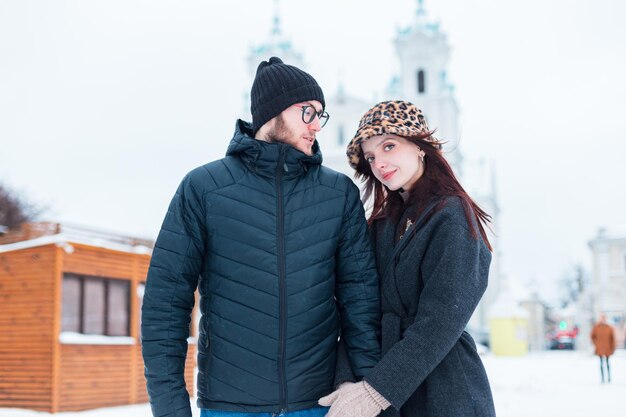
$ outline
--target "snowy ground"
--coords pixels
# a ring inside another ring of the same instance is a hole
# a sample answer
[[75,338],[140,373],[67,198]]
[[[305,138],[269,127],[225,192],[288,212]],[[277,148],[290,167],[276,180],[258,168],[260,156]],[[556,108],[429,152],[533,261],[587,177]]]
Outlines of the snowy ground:
[[619,349],[611,359],[611,371],[613,378],[611,384],[600,384],[599,358],[589,352],[573,351],[555,351],[535,353],[522,358],[510,358],[490,356],[483,356],[492,387],[498,417],[551,417],[555,416],[578,417],[626,417],[626,403],[623,398],[626,391],[626,352]]
[[[622,417],[626,415],[626,403],[623,396],[626,391],[626,351],[618,350],[611,363],[614,377],[611,384],[601,385],[598,358],[588,352],[576,351],[557,351],[533,353],[521,358],[507,357],[497,357],[487,354],[483,358],[492,386],[498,417],[552,417],[556,416],[577,417]],[[92,410],[79,413],[57,413],[55,417],[151,417],[149,405],[138,405]],[[0,408],[0,417],[36,417],[49,416],[51,414],[22,410]],[[198,410],[194,408],[194,416],[199,416]]]

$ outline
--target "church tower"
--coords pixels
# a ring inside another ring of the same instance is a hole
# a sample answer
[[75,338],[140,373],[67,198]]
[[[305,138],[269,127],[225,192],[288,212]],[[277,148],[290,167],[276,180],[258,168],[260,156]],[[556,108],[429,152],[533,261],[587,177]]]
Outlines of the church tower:
[[423,0],[417,0],[417,6],[412,25],[397,32],[394,44],[400,64],[400,74],[393,78],[388,90],[388,97],[407,100],[415,104],[422,109],[426,118],[429,128],[436,129],[435,137],[440,138],[448,143],[444,146],[446,157],[458,175],[462,177],[462,156],[458,146],[460,133],[458,120],[459,112],[454,95],[454,88],[447,78],[447,67],[450,55],[450,48],[448,44],[446,35],[441,31],[438,23],[431,21],[428,17],[424,7]]
[[[251,47],[247,58],[248,76],[249,78],[247,83],[248,89],[252,84],[256,74],[256,70],[260,62],[266,60],[273,56],[279,57],[287,64],[295,66],[306,71],[306,66],[303,59],[303,55],[293,47],[291,42],[283,33],[281,27],[281,22],[279,14],[279,0],[274,0],[274,14],[271,31],[266,41],[256,46]],[[244,107],[242,114],[242,120],[252,121],[250,110],[250,92],[249,89],[245,91],[243,99]]]
[[[326,103],[326,108],[330,115],[329,124],[317,136],[322,152],[325,165],[352,177],[354,172],[347,162],[346,151],[347,143],[351,140],[357,129],[359,120],[368,108],[373,104],[347,93],[341,82],[338,89],[333,92],[321,86],[324,91]],[[257,67],[260,62],[274,56],[280,57],[286,64],[293,65],[305,71],[309,71],[301,53],[293,47],[288,37],[283,34],[279,12],[279,0],[274,0],[275,8],[272,27],[268,39],[259,45],[251,47],[247,59],[247,63],[249,79],[247,85],[251,86],[255,76]],[[251,121],[249,91],[245,91],[243,99],[242,119]]]
[[[352,177],[354,173],[348,164],[345,153],[347,142],[353,137],[361,117],[376,101],[392,99],[404,99],[412,102],[422,109],[431,129],[436,129],[435,137],[448,142],[444,146],[445,155],[464,187],[475,201],[493,217],[494,225],[498,225],[499,209],[496,188],[496,171],[493,163],[483,158],[476,161],[463,158],[459,145],[460,134],[459,123],[459,110],[452,85],[447,77],[447,67],[451,52],[445,35],[440,29],[439,24],[430,20],[425,10],[423,0],[417,0],[417,8],[411,25],[398,31],[394,43],[400,65],[399,75],[393,77],[383,97],[375,101],[353,96],[346,91],[341,81],[336,91],[332,92],[325,89],[326,108],[330,115],[329,123],[317,136],[322,152],[325,165]],[[278,0],[275,0],[275,10],[272,27],[268,40],[251,48],[247,58],[249,81],[247,85],[251,87],[259,62],[278,55],[286,63],[308,71],[302,54],[294,48],[281,29],[278,8]],[[488,234],[494,250],[490,270],[489,285],[469,325],[478,342],[489,343],[479,336],[488,329],[488,314],[500,287],[500,255],[498,241],[493,234]],[[243,120],[251,120],[249,90],[244,93]]]
[[[439,23],[432,21],[427,14],[424,5],[424,0],[417,0],[416,9],[412,24],[408,27],[398,30],[394,43],[400,66],[399,75],[393,77],[387,90],[388,98],[404,99],[412,102],[422,109],[430,129],[436,129],[434,136],[444,141],[444,154],[464,187],[475,201],[492,216],[492,225],[497,226],[500,214],[496,190],[496,177],[495,164],[483,158],[472,160],[464,158],[459,146],[460,142],[459,110],[455,96],[454,86],[447,77],[448,64],[451,53],[446,34],[441,31]],[[489,286],[471,320],[469,327],[478,334],[487,330],[489,311],[498,293],[500,285],[500,263],[501,255],[496,236],[488,232],[489,238],[494,249],[490,269]]]

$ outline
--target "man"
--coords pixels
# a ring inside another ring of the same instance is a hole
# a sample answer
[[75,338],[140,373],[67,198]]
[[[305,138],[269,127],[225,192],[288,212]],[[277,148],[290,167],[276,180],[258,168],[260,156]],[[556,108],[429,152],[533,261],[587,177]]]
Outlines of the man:
[[358,190],[348,177],[321,166],[322,158],[316,136],[328,119],[323,93],[313,76],[274,57],[259,64],[251,92],[252,125],[239,120],[225,158],[192,170],[183,180],[171,203],[153,251],[142,308],[142,350],[152,411],[155,416],[192,416],[183,374],[195,288],[199,288],[201,317],[198,344],[198,404],[203,416],[241,416],[256,413],[288,415],[298,411],[298,417],[322,417],[327,409],[316,406],[319,398],[333,391],[339,329],[352,370],[358,379],[377,363],[380,355],[376,332],[379,315],[378,287],[373,255]]
[[[595,347],[595,354],[599,356],[600,360],[601,382],[605,383],[605,372],[604,367],[606,366],[606,371],[607,381],[611,383],[611,378],[609,358],[615,351],[616,345],[614,331],[612,327],[607,323],[605,314],[601,314],[598,323],[596,323],[592,329],[591,338]],[[604,361],[605,366],[603,364]]]

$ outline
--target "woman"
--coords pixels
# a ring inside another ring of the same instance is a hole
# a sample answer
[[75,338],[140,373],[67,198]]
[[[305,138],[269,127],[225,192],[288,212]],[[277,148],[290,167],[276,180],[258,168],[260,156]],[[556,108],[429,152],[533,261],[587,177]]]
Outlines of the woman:
[[381,305],[383,313],[381,327],[383,358],[362,382],[342,384],[339,389],[320,400],[320,405],[331,406],[327,417],[374,417],[383,410],[385,416],[419,417],[446,416],[495,416],[493,401],[487,377],[473,340],[464,330],[486,287],[491,254],[491,247],[484,229],[490,218],[464,191],[442,154],[441,144],[428,129],[421,111],[407,101],[388,101],[377,104],[364,115],[354,138],[348,146],[349,161],[357,176],[365,181],[365,201],[373,195],[373,206],[369,221],[375,245],[377,266],[380,277]]

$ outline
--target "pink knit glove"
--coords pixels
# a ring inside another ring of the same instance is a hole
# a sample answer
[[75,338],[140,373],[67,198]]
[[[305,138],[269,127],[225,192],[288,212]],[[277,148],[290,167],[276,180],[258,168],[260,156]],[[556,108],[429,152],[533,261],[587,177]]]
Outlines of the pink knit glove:
[[391,404],[387,400],[365,381],[355,383],[344,383],[334,392],[322,398],[318,401],[321,406],[331,407],[325,417],[376,417],[381,411],[387,409]]

